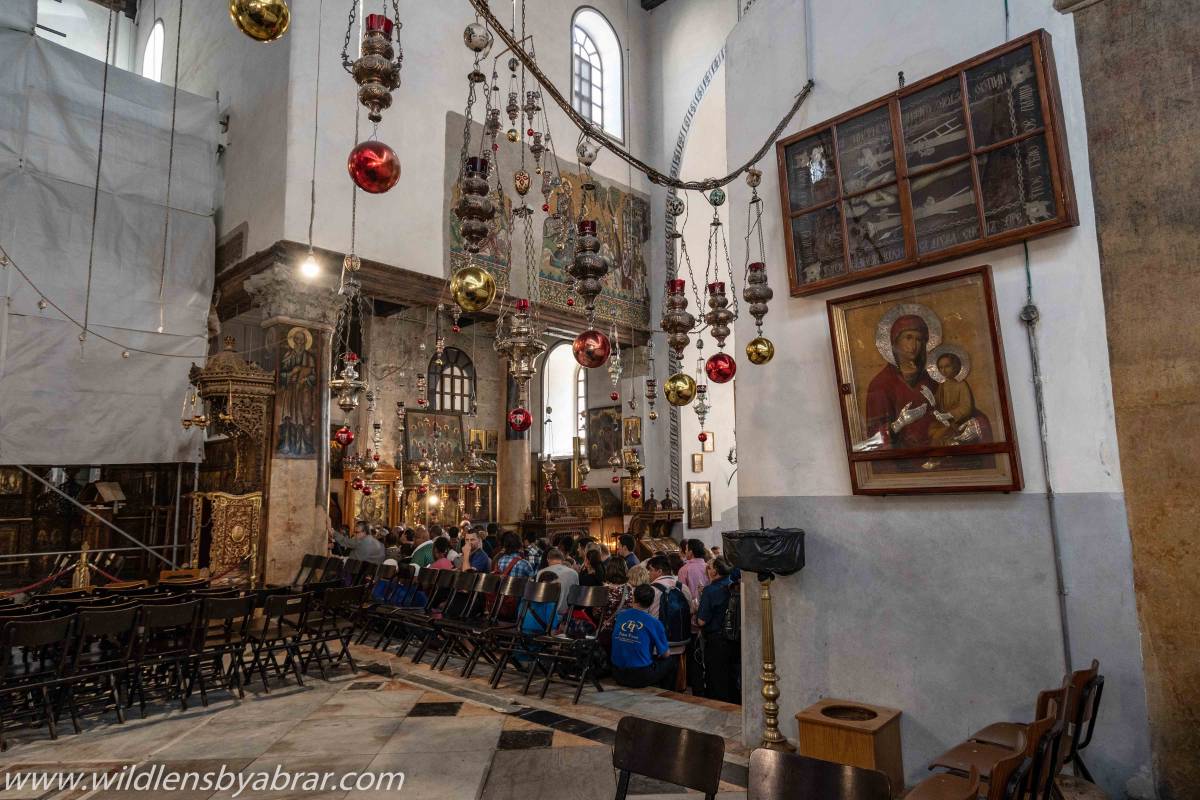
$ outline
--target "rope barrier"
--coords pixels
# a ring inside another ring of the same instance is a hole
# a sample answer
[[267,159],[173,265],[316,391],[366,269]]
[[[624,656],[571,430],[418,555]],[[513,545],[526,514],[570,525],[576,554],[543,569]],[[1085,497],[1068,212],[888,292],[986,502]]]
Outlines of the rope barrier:
[[0,595],[0,597],[7,598],[19,594],[30,592],[56,580],[60,577],[74,570],[77,565],[73,564],[54,574],[27,586],[7,591]]

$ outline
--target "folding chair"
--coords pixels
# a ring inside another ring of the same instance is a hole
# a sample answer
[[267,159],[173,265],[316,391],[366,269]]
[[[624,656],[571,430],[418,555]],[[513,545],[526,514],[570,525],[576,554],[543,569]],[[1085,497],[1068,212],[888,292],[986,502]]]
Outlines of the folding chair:
[[[260,625],[251,631],[248,637],[253,659],[247,671],[258,670],[265,692],[270,693],[266,666],[269,662],[277,677],[283,678],[289,668],[300,686],[304,685],[301,669],[300,644],[312,597],[309,593],[269,594],[265,599]],[[276,659],[277,652],[286,654],[282,669]]]
[[31,615],[25,619],[9,619],[0,626],[0,752],[8,747],[2,735],[7,717],[35,719],[42,715],[52,740],[57,738],[55,715],[51,699],[51,691],[59,687],[63,676],[69,649],[69,640],[76,624],[74,616],[62,617],[55,619],[41,619]]
[[487,624],[466,633],[465,637],[471,648],[459,676],[470,678],[481,658],[494,667],[498,659],[489,649],[496,633],[516,628],[516,622],[501,620],[500,616],[506,600],[523,598],[529,578],[508,575],[502,577],[494,599],[487,613]]
[[136,643],[141,612],[139,604],[126,601],[122,606],[86,608],[78,611],[76,636],[63,681],[66,689],[66,698],[76,732],[79,733],[78,706],[98,701],[112,702],[118,722],[125,723],[125,699],[122,695],[122,688],[128,681]]
[[[527,694],[536,669],[542,670],[545,674],[539,697],[545,697],[551,682],[564,682],[575,687],[573,703],[578,704],[585,683],[590,679],[597,691],[602,692],[603,688],[594,674],[598,658],[604,655],[595,634],[582,638],[571,638],[564,634],[538,638],[541,650],[533,656],[535,669],[530,669],[523,693]],[[608,591],[604,586],[573,586],[568,599],[566,619],[570,619],[575,612],[582,611],[598,621],[597,629],[602,628],[607,615]],[[577,676],[573,678],[565,676],[572,671],[577,671]],[[564,675],[556,678],[556,673]]]
[[[349,663],[352,672],[358,672],[349,648],[355,629],[354,618],[365,594],[366,586],[354,586],[329,589],[324,594],[315,612],[310,611],[301,627],[303,632],[299,644],[308,648],[301,665],[301,671],[307,674],[309,666],[315,660],[324,680],[328,680],[325,661],[329,661],[329,667],[334,668],[345,658]],[[331,653],[328,644],[333,641],[339,642],[341,647],[336,657]]]
[[419,630],[420,641],[417,651],[413,656],[412,663],[420,664],[431,643],[442,635],[443,626],[448,623],[464,620],[471,607],[476,588],[479,584],[481,575],[473,572],[458,572],[453,574],[448,596],[445,602],[439,609],[435,609],[428,619],[419,623],[413,623],[410,630]]
[[495,622],[491,614],[490,598],[494,598],[494,605],[498,605],[497,591],[505,577],[497,574],[487,573],[465,573],[475,575],[475,581],[469,601],[461,614],[454,618],[444,618],[439,625],[439,632],[443,643],[432,663],[432,668],[442,670],[452,656],[457,655],[464,659],[464,665],[471,653],[471,636],[480,632]]
[[512,628],[494,629],[490,632],[493,656],[497,659],[491,678],[491,688],[497,688],[508,665],[516,659],[519,665],[522,661],[530,661],[525,668],[532,674],[535,665],[531,659],[540,650],[539,637],[547,637],[554,628],[557,616],[557,607],[562,587],[558,582],[529,582],[526,586],[516,625]]
[[187,674],[194,654],[200,622],[201,601],[176,599],[174,603],[142,604],[142,629],[131,674],[132,683],[130,703],[136,694],[141,714],[145,716],[147,679],[152,680],[166,699],[178,698],[182,709],[187,710],[187,700],[184,690],[184,679]]
[[724,754],[724,740],[721,736],[695,731],[627,715],[619,721],[613,751],[613,765],[619,772],[615,800],[623,800],[627,797],[631,775],[635,774],[704,793],[706,800],[713,800],[719,788]]
[[245,652],[249,642],[248,634],[253,615],[255,597],[251,593],[232,596],[207,596],[202,598],[201,623],[198,633],[196,651],[192,660],[186,693],[189,697],[198,682],[202,705],[208,706],[208,681],[211,680],[231,693],[236,692],[239,698],[244,698],[243,675],[246,671]]

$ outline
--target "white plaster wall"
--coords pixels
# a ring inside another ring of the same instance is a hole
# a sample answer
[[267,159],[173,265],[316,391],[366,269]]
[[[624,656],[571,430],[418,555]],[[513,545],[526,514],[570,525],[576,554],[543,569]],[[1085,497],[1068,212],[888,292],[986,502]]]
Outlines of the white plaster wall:
[[[738,432],[747,451],[770,452],[777,456],[741,472],[744,495],[793,495],[801,484],[805,495],[850,494],[828,331],[826,299],[981,264],[992,264],[1014,416],[1027,492],[1044,492],[1026,334],[1018,314],[1025,301],[1024,254],[1018,245],[810,297],[788,298],[784,231],[778,201],[778,178],[773,151],[765,159],[760,193],[766,200],[764,231],[768,247],[768,277],[777,294],[768,316],[767,335],[777,343],[777,355],[768,369],[742,371],[740,420],[769,420],[763,413],[782,404],[804,409],[803,425],[746,424]],[[1010,1],[1013,36],[1041,27],[1051,31],[1060,80],[1081,225],[1029,243],[1035,301],[1043,311],[1039,332],[1050,438],[1054,489],[1059,492],[1119,491],[1121,487],[1112,403],[1091,185],[1072,22],[1039,0]],[[816,89],[784,135],[788,135],[895,89],[898,69],[912,82],[1004,42],[1003,4],[992,0],[927,0],[901,13],[881,13],[875,2],[814,0],[812,11]],[[730,53],[738,56],[725,65],[731,86],[728,119],[729,159],[737,163],[749,156],[787,109],[804,80],[803,3],[764,0],[753,7],[730,42]],[[750,190],[740,181],[731,190],[731,206],[742,207]],[[733,219],[734,239],[744,236],[745,216]],[[741,336],[753,329],[748,316],[737,324]]]
[[[1018,245],[807,298],[789,298],[775,153],[768,153],[763,165],[768,277],[776,293],[765,327],[778,349],[771,365],[739,374],[739,504],[744,523],[792,524],[808,529],[808,565],[800,575],[775,583],[776,639],[782,676],[784,730],[795,736],[791,714],[822,696],[848,697],[901,708],[907,779],[919,780],[929,760],[982,725],[1000,718],[1026,718],[1035,691],[1058,682],[1064,662],[1028,346],[1018,314],[1025,303],[1024,253]],[[1012,36],[1045,27],[1053,38],[1081,225],[1029,243],[1034,300],[1042,312],[1038,330],[1049,428],[1048,445],[1062,551],[1072,659],[1077,668],[1098,657],[1107,680],[1100,722],[1087,762],[1112,794],[1149,759],[1144,682],[1113,414],[1091,184],[1072,21],[1039,0],[1010,0]],[[879,498],[851,496],[826,313],[826,299],[982,264],[992,264],[1017,439],[1020,444],[1025,490],[1011,495]],[[1005,39],[1004,4],[996,0],[927,0],[893,9],[867,0],[811,0],[814,91],[785,136],[896,89],[897,69],[911,82],[1000,44]],[[758,0],[727,40],[727,159],[735,164],[749,156],[784,113],[806,79],[804,4],[793,0]],[[744,674],[752,675],[758,635],[752,623],[743,651]],[[754,737],[761,723],[757,701],[745,705],[746,732]],[[750,190],[740,181],[730,188],[731,207],[743,205]],[[732,239],[745,236],[745,217],[732,217]],[[737,324],[743,342],[753,328],[749,316]],[[747,620],[756,620],[757,600],[748,593]]]
[[[109,30],[109,10],[90,0],[38,0],[36,35],[103,62],[106,54],[106,35]],[[119,68],[140,73],[140,58],[134,59],[135,27],[132,20],[119,12],[113,16],[111,42],[108,48],[110,64]]]
[[[402,159],[400,183],[384,195],[359,194],[357,252],[365,257],[426,274],[444,275],[448,264],[442,241],[446,112],[463,113],[472,54],[462,43],[463,28],[475,18],[466,0],[446,3],[401,4],[405,58],[401,84],[378,129],[377,138],[393,147]],[[321,27],[320,121],[316,186],[317,204],[314,244],[343,252],[350,246],[351,184],[344,161],[354,144],[357,87],[339,63],[346,30],[346,3],[324,2],[324,21]],[[287,113],[287,193],[284,239],[307,240],[312,146],[318,2],[293,3]],[[602,0],[588,3],[606,16],[629,51],[625,66],[631,70],[631,148],[644,153],[649,139],[647,122],[640,110],[649,105],[648,81],[644,78],[647,31],[640,8],[623,0]],[[576,4],[547,0],[529,0],[526,29],[533,34],[540,65],[565,90],[570,84],[570,23]],[[551,129],[560,157],[573,162],[577,131],[547,95]],[[599,175],[626,182],[626,166],[610,154],[601,154],[593,169]],[[362,139],[370,138],[371,128],[364,109],[360,116]],[[506,57],[499,66],[501,95],[507,91]],[[482,92],[474,110],[475,121],[483,121]],[[646,192],[648,185],[635,173],[635,190]],[[358,23],[351,40],[351,58],[357,53]]]
[[[293,45],[292,31],[279,41],[259,44],[238,31],[229,18],[226,7],[203,9],[197,4],[185,3],[179,70],[180,87],[198,95],[217,98],[220,111],[229,115],[230,122],[225,151],[220,158],[222,186],[217,189],[217,240],[241,224],[247,223],[246,256],[283,238],[284,189],[289,68],[289,51]],[[170,85],[174,77],[179,4],[157,0],[143,0],[139,6],[136,57],[138,62],[156,17],[164,21],[165,36],[161,82]],[[312,3],[292,3],[293,17]]]

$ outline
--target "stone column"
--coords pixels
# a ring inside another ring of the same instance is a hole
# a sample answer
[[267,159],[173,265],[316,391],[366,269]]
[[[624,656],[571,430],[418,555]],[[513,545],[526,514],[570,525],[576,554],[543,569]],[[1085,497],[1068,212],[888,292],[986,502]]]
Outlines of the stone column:
[[500,409],[500,424],[497,459],[497,522],[510,525],[519,523],[530,507],[532,496],[530,470],[531,464],[530,431],[526,431],[520,438],[510,438],[513,434],[507,423],[508,411],[517,405],[517,397],[511,396],[509,389],[516,390],[508,378],[508,364],[506,356],[499,356],[501,381],[497,399]]
[[330,410],[330,351],[332,334],[342,302],[330,277],[307,282],[298,277],[295,264],[277,263],[246,280],[245,288],[263,311],[262,327],[267,331],[267,346],[275,348],[276,392],[267,459],[264,505],[263,573],[266,583],[286,583],[293,578],[304,554],[327,552],[325,522],[328,518]]

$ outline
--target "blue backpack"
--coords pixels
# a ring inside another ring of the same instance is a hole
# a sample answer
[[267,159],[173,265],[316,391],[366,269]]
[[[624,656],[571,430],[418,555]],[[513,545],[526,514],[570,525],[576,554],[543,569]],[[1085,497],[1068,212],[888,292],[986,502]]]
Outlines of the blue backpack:
[[672,646],[685,644],[691,639],[691,606],[677,582],[672,587],[668,588],[658,583],[651,584],[660,595],[660,601],[658,611],[658,618],[665,628],[668,644]]

